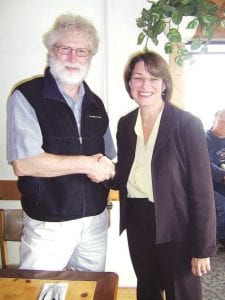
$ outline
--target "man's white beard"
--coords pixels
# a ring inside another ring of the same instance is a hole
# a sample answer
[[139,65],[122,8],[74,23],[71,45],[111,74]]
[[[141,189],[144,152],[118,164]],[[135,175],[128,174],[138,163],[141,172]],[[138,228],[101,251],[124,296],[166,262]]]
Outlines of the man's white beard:
[[[61,62],[54,58],[55,57],[50,56],[48,59],[49,66],[52,74],[54,78],[59,80],[62,84],[73,85],[77,85],[81,83],[86,77],[87,76],[90,64],[86,63],[85,65],[78,63]],[[76,72],[71,72],[66,70],[66,67],[72,68],[76,68]]]

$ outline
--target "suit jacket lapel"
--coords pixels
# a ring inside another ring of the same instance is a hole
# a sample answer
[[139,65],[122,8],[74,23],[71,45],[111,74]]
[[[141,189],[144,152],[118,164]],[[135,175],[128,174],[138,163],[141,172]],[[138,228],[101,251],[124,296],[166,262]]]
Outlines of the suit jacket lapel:
[[177,121],[176,114],[174,110],[172,105],[168,103],[166,103],[162,114],[159,129],[158,134],[155,145],[154,150],[154,156],[160,148],[164,145],[170,136],[170,135],[176,127]]

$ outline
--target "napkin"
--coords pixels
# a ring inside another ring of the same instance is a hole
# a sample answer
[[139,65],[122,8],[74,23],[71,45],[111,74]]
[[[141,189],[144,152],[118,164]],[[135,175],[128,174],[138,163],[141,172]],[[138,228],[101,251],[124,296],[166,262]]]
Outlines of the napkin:
[[65,300],[65,298],[68,286],[68,283],[64,282],[59,282],[61,283],[44,283],[39,297],[39,300]]

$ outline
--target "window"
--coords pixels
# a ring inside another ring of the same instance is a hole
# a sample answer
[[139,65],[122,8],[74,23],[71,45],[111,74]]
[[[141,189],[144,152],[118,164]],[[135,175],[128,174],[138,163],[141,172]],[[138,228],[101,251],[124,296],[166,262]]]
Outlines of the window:
[[191,112],[199,117],[202,121],[205,129],[209,129],[211,127],[215,112],[221,109],[225,109],[225,62],[225,43],[215,44],[209,45],[209,52],[203,55],[193,53],[194,64],[187,64],[185,68],[185,84],[186,88],[185,93],[185,109]]

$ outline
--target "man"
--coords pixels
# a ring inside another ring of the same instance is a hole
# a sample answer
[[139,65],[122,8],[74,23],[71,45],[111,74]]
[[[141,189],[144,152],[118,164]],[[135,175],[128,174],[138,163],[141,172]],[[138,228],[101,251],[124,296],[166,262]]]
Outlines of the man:
[[212,128],[206,132],[206,138],[210,157],[212,176],[214,188],[215,202],[216,206],[217,220],[217,239],[220,244],[225,247],[225,110],[221,110],[216,113],[215,116]]
[[44,35],[44,43],[48,50],[48,66],[43,77],[36,78],[19,85],[10,96],[8,104],[8,140],[7,145],[8,160],[12,165],[15,173],[18,177],[18,184],[22,197],[22,205],[24,212],[24,226],[20,252],[21,262],[20,269],[29,269],[60,270],[65,269],[76,270],[103,271],[105,266],[108,221],[107,204],[107,197],[108,191],[100,182],[107,180],[114,176],[114,166],[110,159],[116,155],[108,125],[108,118],[103,103],[90,89],[84,80],[88,72],[92,57],[96,54],[99,42],[96,30],[92,24],[81,16],[61,15],[56,20],[52,29]]

